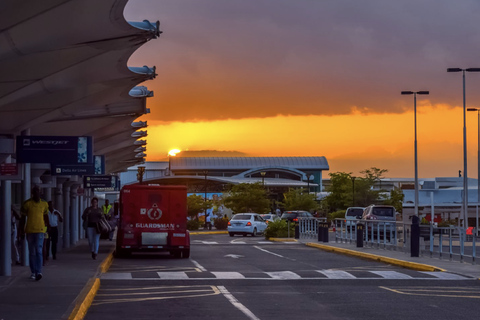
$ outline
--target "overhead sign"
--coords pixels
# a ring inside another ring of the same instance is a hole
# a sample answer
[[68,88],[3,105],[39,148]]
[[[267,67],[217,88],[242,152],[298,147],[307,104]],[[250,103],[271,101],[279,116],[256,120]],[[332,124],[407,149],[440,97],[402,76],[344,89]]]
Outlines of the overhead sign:
[[94,155],[94,163],[88,164],[51,164],[51,174],[54,175],[94,175],[98,174],[101,175],[105,174],[105,158],[102,154],[102,156]]
[[40,163],[63,164],[93,164],[93,142],[92,137],[62,136],[18,136],[16,142],[16,154],[18,163]]
[[115,189],[117,185],[117,178],[116,176],[106,175],[86,175],[88,176],[84,176],[84,187],[87,188],[110,188]]

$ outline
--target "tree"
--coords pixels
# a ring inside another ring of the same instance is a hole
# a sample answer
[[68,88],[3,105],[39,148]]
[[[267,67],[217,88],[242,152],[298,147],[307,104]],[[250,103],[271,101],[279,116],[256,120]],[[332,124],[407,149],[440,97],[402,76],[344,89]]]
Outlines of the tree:
[[264,187],[261,183],[250,184],[246,183],[242,183],[237,185],[232,186],[230,191],[224,198],[224,205],[235,213],[246,212],[253,212],[261,214],[268,213],[270,210],[270,202],[266,191]]
[[401,189],[397,188],[394,188],[394,189],[390,191],[390,196],[389,198],[385,200],[385,204],[394,206],[396,211],[400,213],[402,213],[402,204],[404,199],[404,195]]
[[198,214],[212,207],[212,204],[210,200],[205,201],[203,197],[202,196],[193,194],[187,197],[187,212],[189,217],[196,217],[198,221]]
[[307,193],[305,189],[290,189],[288,192],[283,194],[285,200],[279,204],[286,210],[300,210],[311,211],[318,210],[319,207],[315,200],[315,195]]
[[352,206],[356,206],[365,207],[372,204],[383,202],[381,195],[381,190],[374,190],[373,187],[375,183],[379,181],[388,170],[372,167],[362,171],[363,177],[355,177],[354,180],[352,173],[340,172],[330,173],[330,178],[331,186],[326,190],[330,193],[322,200],[322,208],[328,212],[332,212],[345,209]]

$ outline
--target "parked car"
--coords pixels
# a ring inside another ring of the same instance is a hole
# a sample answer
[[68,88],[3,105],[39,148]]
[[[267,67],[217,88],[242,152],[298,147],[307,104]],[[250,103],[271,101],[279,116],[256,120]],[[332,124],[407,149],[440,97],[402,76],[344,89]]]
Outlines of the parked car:
[[[396,228],[395,224],[397,212],[393,206],[383,205],[370,205],[363,210],[362,220],[367,221],[371,221],[388,222],[386,223],[380,223],[380,234],[382,234],[384,229],[384,224],[388,239],[390,236],[390,232],[395,232]],[[371,228],[373,228],[374,235],[377,234],[377,223],[371,224],[367,224],[366,232],[371,232]]]
[[267,224],[263,218],[259,214],[255,213],[239,213],[234,215],[228,223],[227,229],[229,233],[230,237],[232,237],[236,234],[242,234],[244,237],[248,234],[254,236],[265,231]]
[[280,218],[288,221],[298,222],[298,218],[313,218],[313,215],[307,211],[303,211],[299,210],[300,211],[285,211]]
[[262,214],[261,217],[265,220],[267,224],[270,222],[277,221],[275,220],[280,220],[280,216],[279,218],[276,214]]
[[365,208],[363,207],[348,207],[345,213],[345,221],[346,229],[350,230],[351,229],[356,225],[354,221],[361,219]]

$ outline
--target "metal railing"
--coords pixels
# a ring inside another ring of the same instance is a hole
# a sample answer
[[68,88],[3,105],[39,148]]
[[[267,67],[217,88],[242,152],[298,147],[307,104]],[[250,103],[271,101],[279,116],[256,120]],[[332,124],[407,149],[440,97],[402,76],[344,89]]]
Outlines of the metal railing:
[[[343,219],[335,219],[335,242],[356,244],[356,226],[360,223],[364,225],[364,246],[380,249],[393,250],[398,250],[406,253],[410,253],[411,234],[411,224],[407,224],[400,222],[389,222],[374,220],[349,220],[348,223]],[[476,230],[472,230],[470,235],[464,228],[455,226],[445,227],[437,227],[433,225],[420,225],[420,253],[424,256],[436,257],[442,259],[447,258],[451,260],[476,264],[476,258],[478,254]]]
[[298,222],[299,228],[300,239],[312,239],[317,240],[318,238],[319,223],[324,223],[328,220],[325,218],[299,218]]

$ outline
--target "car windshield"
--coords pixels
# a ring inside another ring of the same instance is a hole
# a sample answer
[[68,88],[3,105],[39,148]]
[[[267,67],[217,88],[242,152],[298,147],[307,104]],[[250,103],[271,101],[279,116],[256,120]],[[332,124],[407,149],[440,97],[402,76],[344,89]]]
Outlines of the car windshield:
[[395,216],[394,215],[394,208],[390,207],[374,207],[372,211],[372,214],[376,216],[391,217]]
[[347,216],[351,216],[355,217],[358,216],[362,216],[363,212],[363,209],[356,208],[358,209],[349,209],[347,212]]
[[286,213],[282,214],[281,218],[293,218],[297,217],[297,213]]
[[249,220],[251,219],[251,215],[247,214],[237,214],[233,216],[232,220]]
[[265,219],[269,219],[272,218],[272,215],[263,215],[261,216]]

